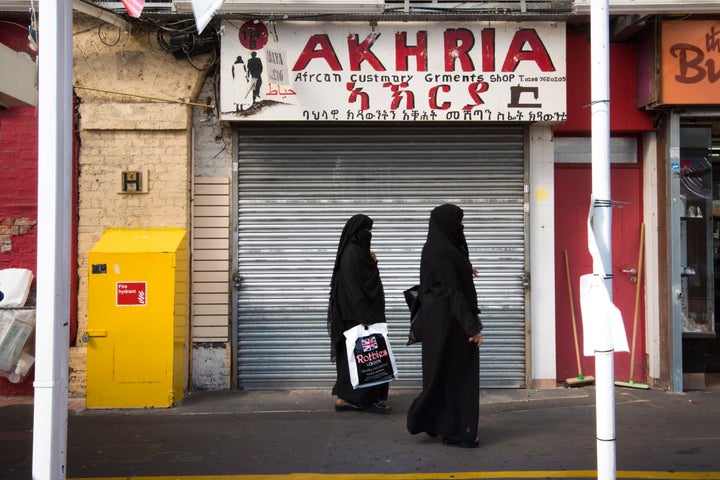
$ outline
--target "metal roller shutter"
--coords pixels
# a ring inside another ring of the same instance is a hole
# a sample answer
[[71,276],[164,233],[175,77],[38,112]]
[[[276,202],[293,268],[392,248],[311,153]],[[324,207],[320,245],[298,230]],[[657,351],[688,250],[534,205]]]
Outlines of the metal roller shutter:
[[525,129],[521,126],[408,124],[243,124],[238,131],[238,246],[237,367],[239,388],[252,389],[275,388],[331,387],[335,377],[334,366],[329,360],[329,341],[326,329],[326,314],[330,278],[340,233],[349,216],[363,212],[374,219],[372,250],[376,252],[385,289],[390,336],[401,377],[393,386],[419,386],[421,382],[420,344],[406,347],[409,316],[402,291],[418,282],[420,253],[426,237],[430,210],[443,202],[455,203],[464,209],[466,235],[473,265],[481,271],[476,283],[486,336],[481,353],[480,383],[484,387],[524,387],[526,382],[525,245],[524,183]]

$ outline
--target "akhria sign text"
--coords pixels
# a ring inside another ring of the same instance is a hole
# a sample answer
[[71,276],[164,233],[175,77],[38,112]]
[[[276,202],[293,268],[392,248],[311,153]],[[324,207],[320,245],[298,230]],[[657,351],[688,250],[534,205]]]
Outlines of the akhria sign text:
[[250,22],[238,24],[227,22],[222,46],[221,109],[224,120],[461,120],[484,121],[559,122],[565,119],[565,30],[563,23],[477,23],[461,24],[395,23],[372,27],[366,23],[279,22],[271,25]]

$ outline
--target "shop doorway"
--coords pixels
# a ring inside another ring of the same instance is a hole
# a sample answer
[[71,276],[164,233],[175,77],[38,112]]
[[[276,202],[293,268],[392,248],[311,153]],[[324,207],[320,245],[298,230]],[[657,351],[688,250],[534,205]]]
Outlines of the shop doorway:
[[720,120],[698,119],[683,119],[680,128],[680,196],[682,207],[679,219],[680,249],[682,352],[683,388],[702,388],[717,384],[720,377],[720,342],[717,337],[718,327],[717,315],[720,266]]
[[[559,163],[556,153],[555,179],[556,315],[556,356],[557,380],[561,382],[578,375],[569,297],[569,290],[565,270],[564,251],[567,251],[582,370],[584,375],[594,375],[594,357],[582,357],[582,319],[580,309],[579,280],[581,275],[592,273],[592,263],[587,244],[587,223],[592,185],[592,169],[589,163]],[[647,370],[643,284],[641,284],[640,295],[636,298],[637,282],[643,282],[643,273],[638,274],[638,264],[642,218],[642,172],[636,139],[627,138],[620,142],[631,147],[625,149],[625,163],[613,163],[611,169],[611,199],[618,204],[612,211],[612,232],[613,302],[621,311],[628,340],[632,344],[634,317],[637,302],[638,316],[634,358],[633,378],[629,378],[631,353],[619,352],[615,354],[615,379],[645,383]],[[583,160],[583,153],[574,151],[571,160]],[[621,158],[611,153],[611,158]]]
[[394,385],[417,388],[421,383],[421,345],[406,345],[409,322],[403,291],[418,282],[421,251],[426,238],[429,213],[436,206],[447,201],[460,205],[465,213],[465,231],[471,258],[481,273],[475,280],[484,325],[488,332],[480,354],[480,385],[484,388],[524,388],[526,384],[526,253],[525,173],[527,129],[521,125],[491,125],[419,123],[411,127],[398,123],[369,124],[343,123],[262,123],[242,125],[238,130],[237,343],[237,383],[241,389],[328,388],[335,382],[335,366],[330,360],[326,320],[329,285],[340,233],[347,218],[361,212],[374,219],[372,246],[379,259],[378,265],[384,286],[389,334],[400,375]]

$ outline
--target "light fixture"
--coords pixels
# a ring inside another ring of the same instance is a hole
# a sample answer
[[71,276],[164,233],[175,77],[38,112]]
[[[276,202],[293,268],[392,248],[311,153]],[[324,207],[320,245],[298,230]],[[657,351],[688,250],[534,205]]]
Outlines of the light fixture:
[[[609,14],[614,15],[657,14],[668,14],[672,13],[685,14],[705,14],[720,13],[720,2],[714,0],[609,0],[608,7]],[[572,9],[573,13],[578,14],[590,14],[592,0],[575,0]]]
[[[385,5],[384,0],[258,0],[225,0],[217,13],[222,14],[236,13],[253,14],[313,13],[320,14],[350,14],[354,13],[363,14],[383,13]],[[173,0],[177,12],[192,12],[192,0]]]
[[0,43],[0,63],[4,71],[13,73],[10,75],[0,75],[0,108],[18,106],[33,106],[37,105],[37,75],[36,77],[37,67],[36,62],[28,55],[14,50]]

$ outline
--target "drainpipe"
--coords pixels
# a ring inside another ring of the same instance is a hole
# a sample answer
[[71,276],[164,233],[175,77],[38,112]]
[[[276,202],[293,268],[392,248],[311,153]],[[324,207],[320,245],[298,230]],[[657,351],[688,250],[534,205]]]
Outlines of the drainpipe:
[[38,66],[38,234],[37,257],[36,362],[34,389],[33,450],[32,475],[34,479],[62,480],[66,478],[68,383],[68,348],[70,302],[70,276],[72,145],[72,0],[40,0]]

